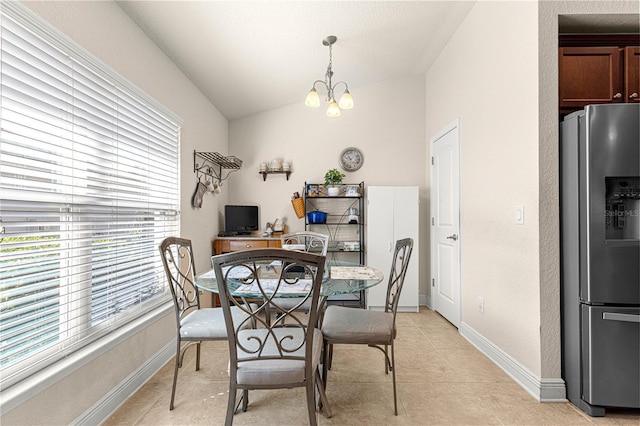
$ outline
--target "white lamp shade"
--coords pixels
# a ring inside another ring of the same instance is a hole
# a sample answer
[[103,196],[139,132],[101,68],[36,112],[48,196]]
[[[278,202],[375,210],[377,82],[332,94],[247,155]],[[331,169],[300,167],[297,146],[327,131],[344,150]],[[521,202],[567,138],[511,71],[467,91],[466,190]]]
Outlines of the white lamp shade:
[[339,107],[342,109],[349,109],[353,108],[354,104],[352,97],[350,94],[348,90],[347,89],[341,97],[339,103]]
[[307,96],[305,101],[305,105],[311,107],[319,107],[320,103],[319,95],[318,95],[316,90],[312,89]]
[[331,102],[327,110],[327,116],[332,117],[339,117],[341,113],[341,111],[338,105],[334,100],[333,102]]

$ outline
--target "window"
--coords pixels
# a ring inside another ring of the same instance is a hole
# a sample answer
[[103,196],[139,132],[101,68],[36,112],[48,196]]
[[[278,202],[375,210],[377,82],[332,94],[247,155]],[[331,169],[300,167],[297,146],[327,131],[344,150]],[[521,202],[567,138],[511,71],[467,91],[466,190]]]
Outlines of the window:
[[36,19],[15,2],[2,2],[0,48],[0,374],[4,388],[131,320],[165,303],[170,296],[157,248],[164,237],[179,234],[179,176],[178,169],[180,120],[152,99]]

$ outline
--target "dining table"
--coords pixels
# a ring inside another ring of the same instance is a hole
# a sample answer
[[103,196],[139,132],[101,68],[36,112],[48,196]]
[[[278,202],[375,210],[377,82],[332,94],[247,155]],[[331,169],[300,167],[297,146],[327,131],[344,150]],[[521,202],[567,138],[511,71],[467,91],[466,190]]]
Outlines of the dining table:
[[[321,311],[326,304],[328,297],[338,295],[356,293],[374,286],[383,281],[384,275],[379,269],[369,266],[351,262],[333,259],[327,259],[325,265],[320,293],[319,307]],[[241,274],[227,281],[232,296],[248,300],[262,299],[263,295],[256,286],[244,285],[244,278]],[[219,293],[218,285],[214,270],[212,269],[197,276],[195,280],[196,287],[202,290],[214,293]],[[305,288],[296,289],[296,286],[280,286],[275,297],[291,298],[302,297]],[[276,261],[260,266],[259,270],[263,278],[268,278],[270,273],[277,277],[277,268],[282,266]],[[301,280],[300,284],[305,286],[305,280]]]

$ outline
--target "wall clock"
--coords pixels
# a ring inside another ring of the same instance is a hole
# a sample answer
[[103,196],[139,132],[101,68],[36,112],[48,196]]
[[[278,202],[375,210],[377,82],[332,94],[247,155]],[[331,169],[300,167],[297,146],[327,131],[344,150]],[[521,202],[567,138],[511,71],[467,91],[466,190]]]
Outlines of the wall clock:
[[364,158],[362,153],[358,148],[350,147],[343,150],[340,156],[340,164],[343,170],[350,172],[358,170],[362,166]]

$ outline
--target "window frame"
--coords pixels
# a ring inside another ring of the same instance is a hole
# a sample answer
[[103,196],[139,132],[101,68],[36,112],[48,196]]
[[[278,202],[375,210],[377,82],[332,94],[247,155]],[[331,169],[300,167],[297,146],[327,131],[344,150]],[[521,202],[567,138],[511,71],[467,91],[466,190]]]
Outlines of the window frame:
[[[13,21],[48,44],[59,50],[90,72],[114,84],[117,91],[122,91],[124,95],[134,97],[156,113],[164,117],[177,127],[176,144],[175,173],[174,177],[177,193],[175,197],[175,229],[179,235],[180,225],[180,130],[183,123],[181,118],[127,80],[60,32],[30,10],[18,2],[0,2],[0,15]],[[71,342],[63,348],[46,349],[35,360],[30,357],[13,365],[3,373],[0,379],[0,389],[5,390],[31,375],[84,348],[101,339],[111,341],[113,337],[115,331],[124,326],[134,323],[139,324],[141,318],[157,315],[157,312],[166,312],[170,297],[165,281],[164,295],[156,298],[143,309],[129,315],[124,315],[116,321],[108,319],[95,327],[89,319],[89,325],[91,337],[87,339],[80,334],[76,342]],[[92,318],[92,303],[83,307]],[[157,244],[147,249],[157,256]],[[93,297],[85,295],[82,299],[92,301]],[[91,294],[93,280],[87,285]],[[64,224],[64,218],[58,222]],[[92,268],[87,268],[90,274]],[[48,355],[51,350],[54,355]],[[87,291],[86,287],[80,290]]]

